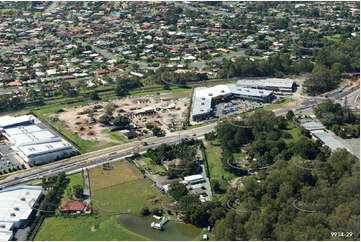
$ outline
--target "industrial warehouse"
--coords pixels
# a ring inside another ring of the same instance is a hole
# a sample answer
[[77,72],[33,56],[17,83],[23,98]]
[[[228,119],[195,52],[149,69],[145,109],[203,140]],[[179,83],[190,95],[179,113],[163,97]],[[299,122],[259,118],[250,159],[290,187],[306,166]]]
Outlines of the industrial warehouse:
[[219,85],[207,88],[205,87],[199,87],[194,90],[192,107],[191,116],[194,121],[197,121],[209,118],[214,110],[214,106],[218,100],[229,101],[229,99],[234,98],[247,99],[247,100],[265,103],[270,103],[274,98],[273,92],[293,92],[296,87],[294,80],[289,79],[267,78],[269,79],[251,80],[247,79],[243,80],[238,80],[236,84]]
[[0,132],[7,140],[12,148],[20,158],[30,165],[39,165],[60,159],[71,156],[76,152],[72,145],[60,137],[49,131],[40,121],[36,122],[35,117],[28,115],[15,117],[7,116],[0,117]]
[[35,214],[34,208],[37,204],[41,197],[43,191],[41,186],[19,186],[5,189],[0,191],[0,241],[7,241],[13,239],[14,233],[17,229],[26,226],[31,219]]

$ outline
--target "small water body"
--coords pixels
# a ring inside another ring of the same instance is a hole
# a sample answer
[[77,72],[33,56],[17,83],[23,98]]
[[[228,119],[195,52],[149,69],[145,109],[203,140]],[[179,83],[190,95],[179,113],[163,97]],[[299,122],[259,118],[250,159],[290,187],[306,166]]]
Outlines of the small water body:
[[125,214],[123,215],[118,215],[117,218],[118,224],[127,229],[135,233],[139,234],[148,238],[152,240],[163,241],[188,241],[193,239],[201,233],[201,229],[189,224],[177,223],[173,221],[168,221],[164,226],[164,230],[162,231],[155,230],[150,227],[151,222],[158,221],[152,217],[140,217],[132,215]]

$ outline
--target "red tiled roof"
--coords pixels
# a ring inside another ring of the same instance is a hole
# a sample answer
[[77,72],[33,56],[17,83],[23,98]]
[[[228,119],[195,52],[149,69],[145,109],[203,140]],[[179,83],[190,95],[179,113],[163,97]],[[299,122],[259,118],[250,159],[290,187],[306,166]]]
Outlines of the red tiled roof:
[[81,202],[67,201],[63,201],[59,207],[59,210],[62,211],[80,211],[84,210],[85,206],[85,204]]

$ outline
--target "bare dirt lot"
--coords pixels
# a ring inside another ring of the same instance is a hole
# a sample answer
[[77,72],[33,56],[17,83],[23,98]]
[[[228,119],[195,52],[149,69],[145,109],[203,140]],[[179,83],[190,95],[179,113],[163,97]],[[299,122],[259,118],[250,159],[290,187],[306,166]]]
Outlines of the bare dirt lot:
[[84,140],[97,141],[104,143],[119,141],[123,142],[127,139],[118,131],[110,132],[112,125],[105,125],[99,122],[99,118],[105,114],[107,105],[114,104],[114,108],[112,115],[114,118],[119,115],[128,117],[131,121],[131,125],[138,136],[148,136],[152,134],[151,130],[146,128],[147,124],[151,124],[162,129],[167,133],[181,129],[183,124],[186,119],[189,100],[188,98],[175,98],[171,95],[163,95],[151,96],[133,97],[129,97],[79,106],[71,107],[49,116],[54,120],[61,122],[63,127],[72,132]]

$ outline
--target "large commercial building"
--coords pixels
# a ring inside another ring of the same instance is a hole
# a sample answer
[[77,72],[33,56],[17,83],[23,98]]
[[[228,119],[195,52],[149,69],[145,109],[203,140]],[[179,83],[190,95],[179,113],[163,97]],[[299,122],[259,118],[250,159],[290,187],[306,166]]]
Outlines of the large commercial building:
[[29,220],[35,213],[34,207],[40,199],[42,194],[42,186],[19,186],[5,189],[0,191],[0,241],[5,241],[12,240],[13,236],[14,230],[23,226],[26,225]]
[[271,102],[272,98],[272,91],[241,87],[235,84],[230,84],[226,85],[219,85],[208,88],[202,87],[194,89],[192,108],[191,115],[193,120],[197,120],[205,118],[210,115],[214,101],[215,100],[227,97],[234,97],[248,99],[256,101],[267,102]]
[[237,82],[237,86],[242,87],[258,89],[273,90],[271,91],[282,92],[291,92],[295,91],[296,87],[294,80],[286,78],[285,79],[275,78],[266,78],[268,79],[264,79],[254,80],[246,79],[238,80]]
[[48,130],[42,123],[35,123],[35,117],[28,115],[16,117],[8,116],[0,117],[0,133],[7,138],[13,149],[16,151],[17,155],[30,165],[39,165],[69,156],[75,153],[75,150],[71,144]]

